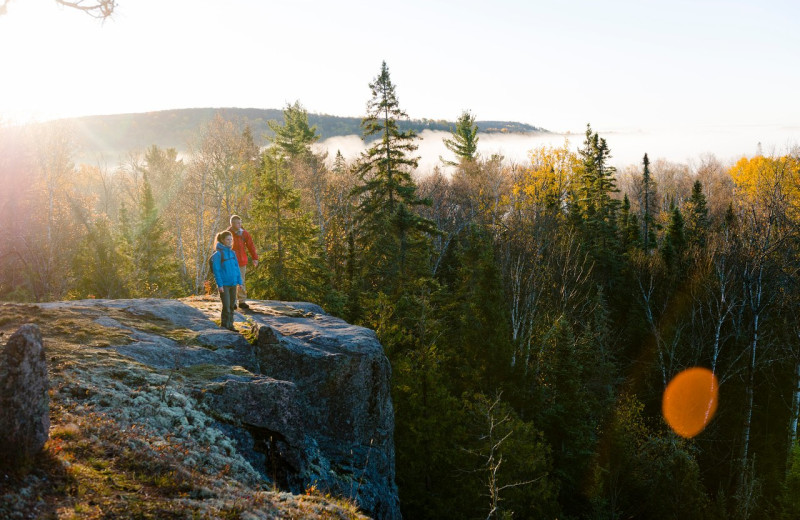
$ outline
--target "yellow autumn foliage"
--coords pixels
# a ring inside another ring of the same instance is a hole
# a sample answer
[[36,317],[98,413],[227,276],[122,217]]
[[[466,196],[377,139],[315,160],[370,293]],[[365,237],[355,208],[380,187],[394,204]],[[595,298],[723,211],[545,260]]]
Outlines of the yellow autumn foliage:
[[794,217],[798,216],[798,209],[800,209],[800,162],[796,156],[771,157],[757,156],[752,158],[742,158],[729,170],[730,176],[734,180],[737,200],[739,204],[743,204],[755,208],[778,205]]
[[513,187],[513,195],[516,203],[539,207],[551,204],[561,205],[565,202],[571,186],[576,176],[580,162],[576,154],[569,150],[568,144],[565,140],[564,146],[558,148],[550,147],[543,147],[532,150],[529,154],[530,164],[517,179]]

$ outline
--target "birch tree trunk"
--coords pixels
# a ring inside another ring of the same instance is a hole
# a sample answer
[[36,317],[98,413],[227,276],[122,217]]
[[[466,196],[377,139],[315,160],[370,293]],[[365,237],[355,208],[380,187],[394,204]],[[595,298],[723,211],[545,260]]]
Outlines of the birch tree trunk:
[[792,404],[790,423],[789,427],[788,450],[789,454],[791,454],[792,449],[797,441],[798,418],[800,417],[800,359],[795,360],[795,375]]

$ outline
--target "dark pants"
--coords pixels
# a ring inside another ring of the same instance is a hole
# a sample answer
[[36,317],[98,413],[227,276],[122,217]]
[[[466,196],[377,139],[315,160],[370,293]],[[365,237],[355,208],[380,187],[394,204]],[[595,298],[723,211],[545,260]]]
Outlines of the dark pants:
[[236,286],[224,286],[220,295],[222,302],[221,322],[221,326],[229,329],[233,329],[234,317],[234,310],[236,302],[237,288]]

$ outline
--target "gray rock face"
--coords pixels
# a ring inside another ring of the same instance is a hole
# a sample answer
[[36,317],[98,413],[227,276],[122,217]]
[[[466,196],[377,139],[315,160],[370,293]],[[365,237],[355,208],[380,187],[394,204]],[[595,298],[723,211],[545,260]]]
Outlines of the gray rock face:
[[264,454],[266,475],[297,493],[310,486],[356,500],[361,508],[374,517],[382,519],[400,519],[399,502],[394,477],[394,419],[390,393],[390,365],[373,331],[352,325],[324,313],[319,307],[309,304],[270,302],[251,302],[251,311],[247,316],[256,335],[254,354],[258,372],[264,376],[245,380],[231,376],[207,393],[209,404],[222,415],[228,415],[253,437],[256,449]]
[[49,417],[48,374],[41,333],[38,325],[26,324],[13,334],[0,355],[0,467],[12,469],[28,463],[43,447],[48,438],[50,422]]
[[[92,300],[39,304],[43,308],[88,311],[96,324],[124,331],[132,341],[108,347],[113,351],[156,370],[195,374],[183,384],[193,385],[190,394],[206,409],[223,433],[235,441],[236,449],[263,478],[297,494],[313,486],[324,492],[355,500],[362,510],[376,519],[400,520],[398,491],[395,484],[394,419],[390,391],[391,367],[374,332],[328,315],[318,306],[310,303],[249,300],[251,311],[245,314],[235,312],[235,325],[250,338],[222,329],[210,320],[220,318],[219,299],[188,298],[181,301],[148,299],[134,300]],[[130,316],[159,323],[157,327],[136,326]]]
[[[373,331],[350,325],[339,319],[323,314],[314,314],[312,318],[277,316],[257,321],[258,331],[255,352],[262,372],[276,379],[292,380],[297,390],[297,402],[302,412],[302,424],[306,437],[314,440],[297,446],[304,454],[306,478],[322,488],[326,488],[337,494],[352,497],[366,510],[378,518],[399,518],[399,505],[394,478],[394,419],[390,393],[391,368]],[[316,458],[325,458],[326,468],[314,468],[312,462]]]

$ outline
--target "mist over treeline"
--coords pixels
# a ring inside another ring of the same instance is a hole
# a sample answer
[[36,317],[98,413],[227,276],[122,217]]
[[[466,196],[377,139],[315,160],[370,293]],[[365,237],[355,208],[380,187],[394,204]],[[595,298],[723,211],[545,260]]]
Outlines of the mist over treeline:
[[[217,115],[242,128],[249,127],[255,143],[260,147],[268,146],[274,134],[268,123],[282,120],[282,110],[273,109],[236,108],[193,108],[137,113],[79,117],[18,126],[16,130],[24,132],[39,126],[67,126],[73,137],[76,162],[109,164],[112,169],[134,151],[142,151],[153,145],[163,148],[175,148],[183,158],[202,130]],[[643,149],[647,150],[652,158],[691,164],[705,156],[713,155],[724,163],[731,163],[744,156],[751,157],[758,153],[773,154],[792,149],[800,143],[800,128],[774,125],[704,126],[686,126],[639,129],[597,128],[612,148],[611,164],[619,169],[640,162]],[[579,128],[569,132],[555,132],[526,123],[475,119],[479,137],[479,152],[485,156],[500,154],[508,161],[527,162],[530,151],[545,146],[561,146],[566,143],[576,152],[583,138],[583,130]],[[316,127],[320,140],[314,145],[334,156],[339,149],[349,161],[366,149],[360,125],[361,118],[308,113],[309,124]],[[441,163],[439,157],[447,154],[443,141],[454,128],[455,121],[422,118],[397,121],[401,128],[415,131],[420,139],[418,176],[425,176]]]
[[[132,151],[143,150],[153,145],[163,148],[174,148],[184,155],[201,130],[215,117],[220,116],[242,128],[248,126],[254,141],[259,147],[268,145],[274,133],[269,123],[282,120],[282,111],[277,109],[235,108],[191,108],[149,112],[77,117],[16,126],[17,130],[24,131],[29,128],[54,125],[69,128],[76,151],[76,161],[94,163],[99,160],[113,165]],[[309,124],[316,128],[321,141],[346,136],[361,137],[361,118],[308,113]],[[475,121],[481,133],[501,135],[511,133],[538,134],[548,134],[547,130],[528,124],[509,121]],[[423,118],[398,121],[399,127],[417,132],[434,131],[450,131],[455,123],[448,121]]]
[[[130,152],[120,163],[76,162],[75,134],[65,122],[34,126],[25,132],[0,127],[0,210],[3,220],[0,256],[0,299],[13,301],[180,296],[213,292],[207,265],[215,234],[237,213],[256,241],[262,264],[247,277],[250,298],[316,302],[333,314],[376,331],[392,364],[398,485],[405,518],[746,519],[800,517],[800,449],[796,440],[800,406],[800,285],[800,156],[795,149],[745,149],[735,161],[703,153],[689,162],[652,158],[642,149],[637,160],[615,168],[612,141],[588,126],[583,134],[528,149],[522,159],[493,151],[492,138],[478,131],[475,116],[466,110],[446,133],[417,132],[397,122],[405,120],[385,63],[372,83],[362,142],[344,136],[324,142],[300,103],[289,104],[270,126],[273,135],[265,147],[258,144],[252,128],[218,114],[203,126],[184,151],[155,145]],[[719,381],[720,403],[705,429],[691,439],[678,436],[660,415],[664,388],[684,369],[699,366],[712,370]],[[418,158],[428,145],[440,156],[426,169]]]
[[[800,142],[800,128],[772,127],[768,126],[754,127],[745,126],[720,128],[679,128],[642,131],[629,131],[599,132],[607,141],[612,152],[610,164],[620,170],[640,164],[645,149],[653,160],[681,164],[690,169],[697,169],[701,163],[712,157],[728,167],[743,157],[752,157],[759,154],[778,155],[794,150]],[[501,132],[483,133],[479,131],[478,151],[482,156],[501,155],[507,162],[528,163],[531,152],[542,147],[566,147],[576,153],[583,141],[583,133],[527,132]],[[451,136],[449,131],[423,129],[419,134],[419,165],[417,169],[417,177],[428,176],[437,166],[442,167],[441,157],[449,154],[443,141]],[[317,146],[333,155],[339,150],[347,159],[354,159],[368,147],[359,134],[322,139]],[[445,167],[445,173],[451,171]]]

